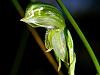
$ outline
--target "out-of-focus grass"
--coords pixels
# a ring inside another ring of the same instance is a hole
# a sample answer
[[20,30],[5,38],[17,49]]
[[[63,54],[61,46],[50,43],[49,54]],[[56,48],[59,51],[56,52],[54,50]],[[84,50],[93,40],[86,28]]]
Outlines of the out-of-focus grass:
[[27,41],[29,36],[29,32],[27,31],[23,31],[21,36],[21,40],[18,48],[17,51],[16,55],[15,60],[12,66],[11,75],[17,75],[19,67],[20,67],[20,64],[24,54],[24,49],[25,51]]

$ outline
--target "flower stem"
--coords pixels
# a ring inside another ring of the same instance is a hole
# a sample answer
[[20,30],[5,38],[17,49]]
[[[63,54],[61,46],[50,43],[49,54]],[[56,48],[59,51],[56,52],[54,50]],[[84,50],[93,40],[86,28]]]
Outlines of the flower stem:
[[58,3],[66,15],[69,20],[76,31],[82,41],[88,52],[94,64],[99,75],[100,75],[100,70],[99,66],[100,66],[98,61],[91,47],[86,39],[84,35],[78,26],[78,25],[75,21],[71,15],[62,2],[62,0],[57,0]]

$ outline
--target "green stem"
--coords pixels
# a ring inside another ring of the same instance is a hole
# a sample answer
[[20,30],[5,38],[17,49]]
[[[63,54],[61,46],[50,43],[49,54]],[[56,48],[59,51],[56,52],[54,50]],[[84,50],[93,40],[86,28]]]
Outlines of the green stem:
[[88,52],[94,64],[99,75],[100,75],[100,72],[99,63],[91,47],[86,39],[84,35],[78,26],[78,25],[73,18],[69,12],[64,5],[61,0],[57,0],[58,4],[59,4],[66,15],[69,20],[76,31],[82,41]]
[[23,30],[20,43],[18,48],[14,62],[12,66],[11,73],[10,75],[18,75],[18,71],[20,67],[21,62],[23,57],[26,46],[29,35],[29,32],[24,30]]

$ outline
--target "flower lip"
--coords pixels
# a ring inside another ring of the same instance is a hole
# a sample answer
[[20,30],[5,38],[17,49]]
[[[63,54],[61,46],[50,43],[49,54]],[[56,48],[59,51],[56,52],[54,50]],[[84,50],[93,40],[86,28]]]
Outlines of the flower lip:
[[24,18],[21,19],[19,20],[24,22]]
[[24,22],[28,24],[33,27],[42,27],[50,29],[53,29],[55,27],[51,25],[45,25],[39,24],[36,20],[27,18],[22,18],[20,21]]

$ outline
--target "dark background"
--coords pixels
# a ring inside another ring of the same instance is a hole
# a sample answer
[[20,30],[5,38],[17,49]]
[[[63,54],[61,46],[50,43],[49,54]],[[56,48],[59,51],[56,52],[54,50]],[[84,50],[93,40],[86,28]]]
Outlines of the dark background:
[[[25,43],[25,41],[22,43],[25,44],[26,43],[24,51],[23,57],[19,66],[18,74],[16,75],[57,75],[57,74],[50,63],[48,61],[44,54],[41,50],[40,48],[25,25],[24,23],[20,22],[21,17],[20,15],[14,6],[12,2],[7,0],[2,0],[0,6],[0,19],[1,25],[0,23],[1,37],[1,44],[0,53],[1,57],[0,64],[0,75],[9,75],[12,69],[13,64],[15,59],[16,54],[19,48],[22,38],[23,34],[24,35],[28,38]],[[81,29],[85,35],[90,44],[93,49],[96,56],[99,62],[100,62],[100,35],[100,27],[99,29],[100,21],[100,1],[98,0],[63,0],[64,4],[66,5],[76,21]],[[71,25],[69,21],[68,20],[66,25],[67,25],[71,33],[73,38],[76,55],[77,59],[76,64],[75,74],[78,75],[83,75],[87,74],[90,75],[94,75],[96,74],[96,70],[92,61],[88,53],[80,39],[74,29]],[[29,0],[18,0],[18,1],[24,10],[25,12],[25,9],[30,2]],[[36,29],[40,36],[43,41],[44,41],[44,39],[45,29],[41,28],[36,28]],[[47,3],[53,4],[54,5],[60,10],[55,0],[42,0],[42,2]],[[64,70],[64,66],[62,63],[62,71]],[[66,18],[68,17],[64,16],[66,20],[68,19]]]

